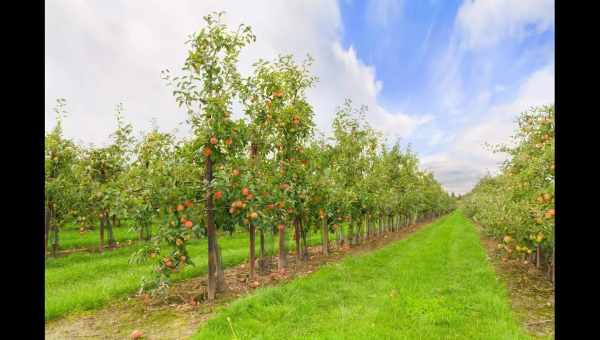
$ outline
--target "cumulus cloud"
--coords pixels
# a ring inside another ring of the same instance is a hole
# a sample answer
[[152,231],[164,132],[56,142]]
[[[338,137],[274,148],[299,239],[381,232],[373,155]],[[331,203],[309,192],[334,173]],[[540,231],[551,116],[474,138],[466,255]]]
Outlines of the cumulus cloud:
[[202,17],[212,11],[226,11],[226,21],[232,28],[242,23],[252,26],[258,40],[243,51],[240,57],[240,70],[245,73],[258,58],[273,59],[279,54],[293,53],[299,62],[309,53],[314,59],[313,72],[320,80],[307,94],[314,107],[316,124],[321,131],[328,132],[336,108],[348,97],[357,105],[368,105],[370,119],[377,128],[384,128],[391,134],[406,137],[430,118],[387,111],[378,102],[377,97],[383,85],[376,77],[376,70],[359,59],[352,47],[344,48],[340,43],[342,24],[337,1],[254,1],[250,2],[228,1],[206,1],[168,2],[155,0],[140,2],[124,1],[107,3],[100,1],[58,1],[46,2],[46,84],[45,97],[47,130],[55,123],[52,108],[57,97],[67,97],[70,115],[64,125],[67,135],[86,142],[103,143],[115,125],[113,114],[115,105],[121,101],[126,105],[125,118],[138,129],[149,129],[152,117],[163,130],[180,129],[179,135],[188,134],[184,111],[177,108],[170,90],[160,78],[160,71],[166,68],[176,72],[184,61],[186,50],[184,43],[189,35],[203,25]]
[[534,106],[554,103],[554,63],[551,63],[534,72],[521,83],[513,100],[495,105],[490,106],[477,121],[467,126],[454,140],[446,151],[424,157],[421,164],[426,168],[432,170],[439,181],[444,185],[447,190],[459,193],[464,193],[470,190],[482,176],[488,173],[495,174],[500,164],[506,159],[506,155],[494,153],[484,145],[510,144],[516,125],[516,119],[520,113]]
[[366,7],[367,17],[370,23],[377,26],[382,27],[387,27],[392,19],[392,18],[397,19],[401,13],[404,5],[404,1],[400,0],[369,0]]
[[[530,74],[516,87],[509,83],[498,84],[493,81],[494,61],[494,48],[502,48],[521,41],[531,34],[540,34],[554,27],[554,0],[539,0],[521,1],[517,0],[475,1],[464,0],[457,13],[447,49],[441,53],[437,61],[431,67],[430,82],[440,107],[456,130],[456,138],[446,142],[445,150],[423,158],[423,165],[429,167],[449,191],[466,192],[486,173],[495,173],[506,155],[492,153],[484,144],[508,143],[515,127],[515,117],[521,112],[534,105],[554,103],[554,51],[551,45],[535,46],[524,51],[513,61],[516,68],[532,61],[547,60],[547,65]],[[477,71],[477,88],[465,87],[465,70]],[[499,96],[506,98],[512,93],[512,99],[498,103],[493,100]],[[434,134],[429,145],[439,142]]]
[[474,49],[492,46],[507,38],[515,38],[520,39],[533,32],[540,33],[552,26],[554,22],[554,0],[505,0],[491,1],[480,0],[476,1],[464,1],[457,14],[457,25],[463,36],[464,47]]

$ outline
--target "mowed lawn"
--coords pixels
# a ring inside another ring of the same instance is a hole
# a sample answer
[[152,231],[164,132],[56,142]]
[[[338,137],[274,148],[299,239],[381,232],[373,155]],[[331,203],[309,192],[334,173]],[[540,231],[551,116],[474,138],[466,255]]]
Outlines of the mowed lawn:
[[371,253],[350,257],[339,263],[326,266],[312,275],[281,286],[259,289],[255,294],[239,300],[219,311],[215,317],[199,330],[193,339],[435,339],[528,339],[510,308],[505,287],[498,281],[481,245],[474,227],[460,212],[456,211],[424,228],[409,237]]
[[[151,261],[146,264],[140,265],[129,264],[130,255],[139,248],[139,245],[115,249],[111,251],[106,249],[104,253],[75,253],[63,257],[47,259],[45,269],[45,320],[49,320],[69,314],[87,310],[100,308],[113,299],[133,293],[140,288],[141,278],[145,276],[149,277],[155,263]],[[225,234],[219,236],[219,244],[222,250],[223,262],[225,267],[233,266],[248,260],[248,233],[240,232],[229,236]],[[207,239],[189,241],[188,248],[189,253],[196,266],[186,266],[185,272],[174,275],[172,280],[176,281],[207,274]],[[309,244],[313,245],[320,244],[320,234],[312,233],[309,239]],[[288,249],[295,249],[295,245],[288,231]],[[272,251],[277,251],[276,245]],[[258,241],[256,247],[258,255]]]
[[[75,248],[85,248],[98,249],[100,240],[99,230],[90,230],[80,234],[79,230],[69,229],[60,230],[59,237],[59,250],[63,250]],[[113,233],[115,242],[126,243],[130,240],[137,242],[139,238],[139,233],[126,226],[113,228]],[[105,230],[104,243],[104,247],[108,248],[108,232]],[[52,233],[48,244],[48,251],[51,252],[52,246]],[[156,233],[156,228],[152,231]]]

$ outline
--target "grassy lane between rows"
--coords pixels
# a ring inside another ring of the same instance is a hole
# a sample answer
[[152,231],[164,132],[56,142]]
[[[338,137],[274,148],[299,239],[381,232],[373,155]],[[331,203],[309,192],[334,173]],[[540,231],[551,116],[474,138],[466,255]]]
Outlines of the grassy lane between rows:
[[[66,229],[59,232],[59,250],[66,250],[76,248],[85,248],[98,249],[100,241],[99,230],[89,230],[81,234],[78,230]],[[139,238],[139,232],[132,230],[128,227],[122,226],[124,227],[113,228],[114,238],[116,242],[124,243],[130,240],[137,242]],[[105,235],[104,244],[105,248],[108,248],[108,235],[105,230]],[[49,251],[51,250],[52,239],[50,236],[49,247]],[[156,228],[154,228],[152,232],[156,232]]]
[[349,257],[339,263],[326,266],[309,277],[298,279],[285,285],[260,289],[253,295],[241,299],[224,308],[195,335],[195,339],[368,339],[528,339],[510,308],[505,287],[497,278],[486,257],[474,227],[460,212],[456,211],[424,228],[408,238],[371,253]]
[[[149,262],[143,265],[133,265],[128,263],[130,255],[140,247],[134,246],[105,251],[104,253],[76,253],[63,257],[47,259],[45,271],[45,319],[49,320],[69,314],[87,310],[100,308],[113,299],[135,292],[140,286],[140,281],[142,277],[150,275],[154,262]],[[225,267],[236,265],[248,260],[248,233],[240,232],[231,236],[223,235],[219,237],[219,244],[222,249],[223,263]],[[196,266],[187,266],[184,272],[173,275],[173,281],[178,281],[207,274],[207,243],[206,239],[191,241],[188,245],[188,251]],[[320,234],[311,234],[308,244],[320,244]],[[290,249],[295,249],[295,243],[290,239],[287,244]],[[271,253],[277,251],[277,247],[271,247]],[[274,245],[275,241],[267,243]]]

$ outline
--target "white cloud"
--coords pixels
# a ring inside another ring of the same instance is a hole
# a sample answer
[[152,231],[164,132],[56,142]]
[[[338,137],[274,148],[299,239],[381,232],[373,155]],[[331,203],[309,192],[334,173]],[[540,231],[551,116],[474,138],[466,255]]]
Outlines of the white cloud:
[[426,156],[422,158],[423,166],[433,171],[437,179],[450,191],[461,193],[469,191],[478,180],[488,172],[494,173],[498,170],[498,166],[506,159],[506,155],[492,153],[484,144],[509,144],[516,127],[515,120],[520,113],[534,106],[554,103],[554,62],[532,73],[526,80],[522,82],[513,100],[508,102],[490,106],[477,122],[466,127],[462,132],[458,134],[452,145],[444,152]]
[[433,133],[431,135],[430,139],[428,143],[429,146],[434,146],[438,145],[444,140],[446,136],[445,136],[444,132],[438,129],[434,129]]
[[[448,47],[432,65],[431,79],[432,89],[438,96],[441,108],[447,113],[453,116],[461,115],[467,109],[471,111],[477,108],[467,108],[468,104],[480,105],[471,101],[472,90],[466,90],[463,75],[464,63],[469,62],[469,67],[477,70],[480,84],[490,80],[494,69],[494,53],[491,47],[498,47],[509,41],[518,41],[531,34],[544,32],[554,27],[554,0],[479,0],[475,1],[465,0],[460,7],[455,18],[453,30],[450,36]],[[515,62],[514,67],[522,67],[522,63],[534,60],[547,59],[549,55],[554,55],[553,44],[547,44],[542,46],[525,50]]]
[[366,15],[370,23],[382,27],[386,27],[389,25],[391,18],[397,19],[400,14],[401,14],[404,3],[404,0],[371,0],[367,2],[366,11]]
[[456,20],[463,37],[463,42],[466,48],[471,48],[475,49],[493,46],[504,39],[511,38],[521,39],[533,30],[537,34],[553,26],[554,22],[554,0],[500,0],[496,1],[486,0],[471,1],[465,0],[459,10]]
[[232,28],[244,22],[252,27],[258,40],[243,51],[240,57],[240,69],[246,73],[257,58],[272,59],[281,53],[293,53],[299,61],[310,53],[315,59],[312,72],[321,80],[307,93],[314,106],[317,126],[321,131],[329,131],[335,108],[350,97],[356,105],[366,105],[370,108],[369,119],[376,127],[385,129],[390,134],[406,137],[418,126],[428,121],[431,117],[389,112],[378,103],[377,96],[383,85],[376,77],[376,70],[359,60],[353,48],[344,49],[340,44],[341,16],[337,1],[254,1],[250,2],[228,1],[207,1],[169,2],[154,0],[141,2],[126,1],[106,3],[99,1],[55,1],[46,3],[46,82],[45,97],[47,130],[54,124],[54,116],[51,110],[57,97],[67,97],[70,115],[65,124],[65,134],[87,142],[100,143],[106,141],[115,124],[113,114],[115,105],[119,102],[125,103],[125,117],[137,129],[149,129],[151,118],[156,117],[158,126],[167,130],[180,127],[183,135],[188,129],[180,124],[186,117],[184,111],[176,107],[171,91],[159,77],[162,69],[178,70],[185,58],[187,36],[203,25],[202,17],[212,11],[226,10],[226,21]]

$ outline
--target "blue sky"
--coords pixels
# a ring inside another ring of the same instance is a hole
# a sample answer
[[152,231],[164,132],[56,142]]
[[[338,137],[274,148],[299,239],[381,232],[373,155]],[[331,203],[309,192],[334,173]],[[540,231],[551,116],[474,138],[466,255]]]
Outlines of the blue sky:
[[[430,125],[447,133],[461,128],[461,122],[453,119],[434,91],[439,78],[437,64],[452,47],[456,36],[455,20],[463,1],[341,1],[341,9],[343,24],[342,43],[345,48],[354,47],[359,59],[376,68],[376,78],[384,84],[378,98],[387,109],[430,114],[435,117]],[[541,32],[536,32],[534,23],[526,23],[528,33],[522,39],[507,39],[486,49],[461,52],[458,69],[463,92],[478,95],[481,91],[490,90],[491,94],[487,100],[490,105],[507,101],[516,95],[520,84],[532,73],[553,60],[554,48],[554,30],[553,26]],[[415,134],[403,142],[411,143],[421,155],[443,150],[443,146],[423,142],[430,138],[423,134]],[[463,101],[465,109],[461,114],[462,118],[483,115],[482,108],[469,109],[469,98]],[[423,126],[423,133],[428,130]]]
[[257,58],[271,59],[282,53],[290,53],[300,60],[308,53],[315,59],[313,72],[320,80],[307,94],[314,108],[317,128],[325,133],[329,132],[336,108],[348,97],[357,105],[368,105],[368,122],[386,135],[389,141],[400,139],[403,147],[409,143],[421,160],[421,167],[432,172],[448,191],[465,193],[486,173],[495,171],[506,156],[490,153],[483,143],[509,143],[517,114],[533,105],[554,103],[554,2],[550,0],[411,0],[327,0],[251,1],[219,0],[166,2],[162,0],[104,2],[100,0],[79,1],[58,0],[46,3],[45,92],[46,130],[55,124],[53,109],[57,97],[67,98],[69,115],[64,124],[65,134],[81,143],[104,144],[115,126],[114,109],[119,102],[125,105],[125,117],[138,131],[150,129],[152,119],[163,129],[184,136],[191,133],[184,123],[187,114],[176,107],[172,94],[160,77],[161,69],[178,70],[184,61],[186,37],[201,27],[203,16],[212,11],[225,11],[228,25],[250,24],[258,40],[241,53],[240,64],[241,71],[246,73]]

